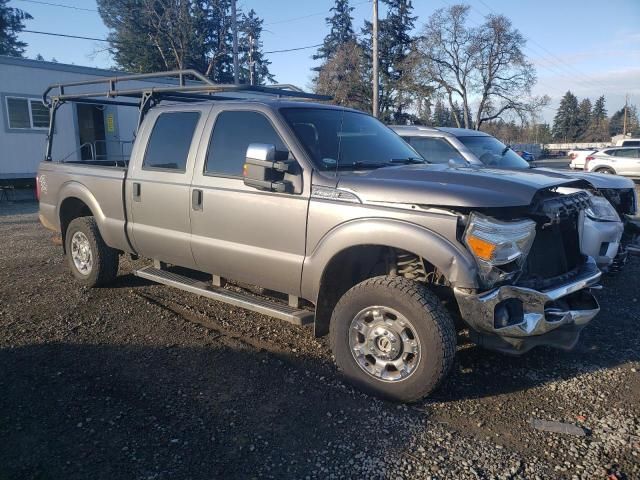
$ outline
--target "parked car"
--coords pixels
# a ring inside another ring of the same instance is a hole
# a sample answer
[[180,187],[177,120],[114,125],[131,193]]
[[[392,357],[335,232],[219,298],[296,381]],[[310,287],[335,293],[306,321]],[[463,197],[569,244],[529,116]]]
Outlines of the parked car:
[[590,172],[595,172],[603,174],[615,174],[635,178],[640,178],[640,147],[622,147],[618,148],[610,148],[595,152],[585,158],[584,170]]
[[532,153],[525,151],[516,151],[516,153],[526,161],[529,162],[535,161],[535,157]]
[[618,140],[616,144],[617,147],[640,147],[640,138],[627,138],[629,139]]
[[[54,160],[50,142],[65,131],[65,125],[52,123],[46,157],[38,173],[41,224],[62,234],[68,266],[79,283],[88,287],[109,284],[117,275],[119,255],[129,254],[154,260],[134,273],[140,277],[298,324],[313,323],[316,335],[328,335],[334,357],[344,376],[360,389],[393,399],[410,402],[429,394],[449,372],[456,350],[455,317],[479,345],[517,355],[541,344],[566,349],[574,347],[581,331],[597,314],[600,308],[591,291],[602,276],[593,259],[580,254],[581,219],[599,209],[589,194],[579,189],[588,182],[532,171],[503,172],[430,164],[386,126],[367,114],[338,106],[268,98],[233,100],[234,86],[190,85],[139,90],[124,87],[127,101],[138,98],[142,118],[130,160],[119,166],[110,160],[63,163]],[[50,108],[69,108],[74,101],[118,102],[120,85],[139,76],[108,79],[93,92],[63,84],[58,94],[44,97]],[[253,284],[285,295],[289,302],[260,298],[224,287],[225,280]],[[226,99],[206,95],[224,90]],[[262,86],[258,92],[282,94]],[[572,193],[557,192],[564,188],[576,188]]]
[[568,155],[570,159],[569,167],[572,169],[576,169],[583,170],[586,157],[598,150],[590,149],[587,150],[583,149],[579,149],[577,150],[571,150]]
[[[392,126],[392,128],[414,147],[426,159],[435,163],[444,163],[452,161],[460,164],[486,168],[490,167],[497,173],[501,169],[524,170],[542,172],[560,178],[577,178],[588,181],[592,188],[610,202],[618,214],[617,218],[610,215],[606,221],[591,224],[591,219],[586,222],[592,226],[585,231],[589,235],[594,235],[593,240],[585,243],[583,253],[598,259],[599,266],[603,269],[610,267],[614,270],[618,269],[626,262],[628,245],[635,244],[638,231],[636,222],[628,217],[637,215],[637,198],[633,182],[625,178],[537,167],[532,167],[507,146],[491,135],[474,130],[454,128],[439,128],[415,126]],[[619,249],[620,231],[624,228],[621,223],[622,220],[627,231],[625,235],[623,248]],[[601,249],[600,245],[609,246]]]

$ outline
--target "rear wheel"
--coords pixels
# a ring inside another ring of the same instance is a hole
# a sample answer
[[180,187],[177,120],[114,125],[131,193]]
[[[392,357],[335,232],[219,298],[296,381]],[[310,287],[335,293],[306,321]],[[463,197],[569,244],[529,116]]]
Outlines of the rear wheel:
[[101,236],[94,217],[79,217],[70,222],[65,235],[65,246],[68,263],[73,275],[81,284],[90,287],[106,285],[114,280],[117,275],[119,258],[118,251],[107,246]]
[[608,174],[616,174],[616,173],[613,169],[606,167],[602,167],[595,169],[596,174],[597,173]]
[[338,366],[347,380],[363,391],[385,398],[405,402],[416,401],[432,392],[446,375],[452,366],[456,344],[454,327],[451,318],[436,296],[420,284],[400,277],[381,276],[367,280],[353,287],[340,300],[334,310],[330,325],[330,343]]

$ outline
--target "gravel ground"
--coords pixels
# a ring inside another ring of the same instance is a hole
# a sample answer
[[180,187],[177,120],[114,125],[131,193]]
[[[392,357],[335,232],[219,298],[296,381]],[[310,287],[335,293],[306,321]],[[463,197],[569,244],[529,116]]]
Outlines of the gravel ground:
[[[301,328],[144,281],[131,275],[132,263],[123,259],[117,283],[109,288],[86,290],[74,283],[61,252],[38,222],[35,204],[0,205],[0,479],[67,479],[356,478],[640,479],[640,314],[638,284],[640,261],[632,261],[621,274],[604,280],[605,289],[599,294],[602,310],[572,353],[539,348],[518,359],[491,353],[461,341],[453,374],[430,399],[410,406],[387,403],[360,394],[339,380],[325,339],[315,339],[309,327]],[[565,422],[584,427],[586,437],[539,431],[530,426],[532,418]]]

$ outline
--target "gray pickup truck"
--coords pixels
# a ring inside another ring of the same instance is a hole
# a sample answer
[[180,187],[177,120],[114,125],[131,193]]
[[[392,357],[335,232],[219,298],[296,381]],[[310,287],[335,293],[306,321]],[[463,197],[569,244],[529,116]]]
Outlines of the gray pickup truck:
[[[69,84],[44,97],[52,112],[46,160],[39,165],[38,182],[41,223],[62,235],[64,249],[72,274],[85,286],[106,285],[116,277],[120,254],[151,259],[153,263],[134,272],[140,277],[301,325],[312,322],[316,335],[329,335],[332,351],[343,376],[362,390],[399,401],[413,401],[431,393],[451,368],[456,350],[456,329],[468,329],[474,342],[506,353],[522,353],[537,345],[573,348],[583,327],[600,311],[592,292],[601,275],[593,259],[579,252],[579,238],[585,211],[592,207],[589,183],[539,173],[429,165],[394,132],[369,115],[354,110],[306,101],[293,101],[267,96],[233,100],[248,87],[193,85],[137,90],[118,90],[121,79],[111,79],[107,91],[74,94]],[[51,156],[56,110],[75,101],[113,103],[120,96],[139,99],[141,121],[129,161],[58,162]],[[275,294],[267,298],[233,286],[251,283]],[[209,95],[222,90],[225,97]]]

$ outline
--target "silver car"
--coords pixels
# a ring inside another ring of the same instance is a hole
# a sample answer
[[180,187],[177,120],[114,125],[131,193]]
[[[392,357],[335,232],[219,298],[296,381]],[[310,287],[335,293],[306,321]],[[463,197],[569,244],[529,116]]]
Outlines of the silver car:
[[634,178],[640,178],[640,147],[618,147],[616,148],[610,148],[595,152],[586,158],[584,168],[585,171],[621,175]]

